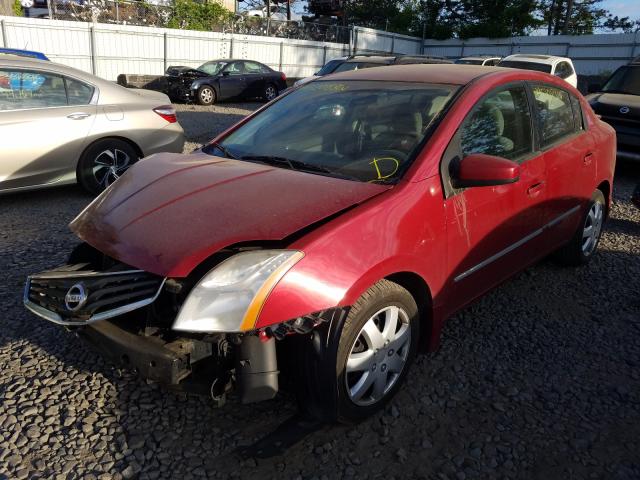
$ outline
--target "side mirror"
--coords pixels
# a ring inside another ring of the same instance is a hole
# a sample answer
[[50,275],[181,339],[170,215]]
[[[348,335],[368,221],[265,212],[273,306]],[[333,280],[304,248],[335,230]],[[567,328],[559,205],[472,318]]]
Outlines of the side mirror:
[[230,72],[228,71],[223,71],[222,74],[222,76],[226,77],[230,76]]
[[520,168],[518,164],[510,160],[495,156],[477,153],[466,156],[457,164],[457,172],[454,173],[452,180],[454,188],[462,188],[482,186],[494,186],[514,183],[518,181],[520,176]]
[[594,83],[588,85],[588,92],[589,94],[593,93],[597,93],[601,91],[602,89],[602,84]]

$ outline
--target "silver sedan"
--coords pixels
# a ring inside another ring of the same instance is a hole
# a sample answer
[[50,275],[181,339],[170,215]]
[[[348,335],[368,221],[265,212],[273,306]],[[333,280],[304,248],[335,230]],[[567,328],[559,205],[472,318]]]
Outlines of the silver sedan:
[[78,182],[91,193],[99,193],[119,177],[133,163],[139,159],[158,152],[183,152],[184,132],[166,95],[156,91],[129,89],[79,70],[51,62],[0,54],[0,193],[68,184]]

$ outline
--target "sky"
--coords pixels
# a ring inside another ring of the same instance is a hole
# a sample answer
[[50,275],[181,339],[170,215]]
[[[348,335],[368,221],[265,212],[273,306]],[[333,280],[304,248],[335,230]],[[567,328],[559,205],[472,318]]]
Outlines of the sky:
[[605,0],[601,3],[602,7],[607,9],[614,15],[621,17],[628,16],[632,20],[640,19],[640,0]]
[[[602,7],[607,9],[614,15],[621,17],[628,16],[632,20],[640,19],[640,0],[605,0],[601,3]],[[302,12],[307,1],[303,1],[295,7],[296,11]]]

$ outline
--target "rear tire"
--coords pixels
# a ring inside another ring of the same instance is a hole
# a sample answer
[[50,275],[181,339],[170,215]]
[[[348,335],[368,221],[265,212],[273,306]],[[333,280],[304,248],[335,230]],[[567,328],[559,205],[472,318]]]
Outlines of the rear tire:
[[600,190],[596,190],[592,196],[587,209],[574,236],[570,242],[555,253],[555,259],[561,264],[569,266],[578,266],[587,264],[596,253],[601,234],[606,212],[606,203],[604,195]]
[[278,91],[277,87],[273,84],[267,84],[264,89],[263,98],[268,102],[272,100],[277,97],[279,92]]
[[207,85],[203,85],[198,89],[197,94],[197,101],[199,105],[208,106],[214,104],[216,100],[216,93],[212,86]]
[[139,155],[133,146],[123,140],[115,139],[104,139],[96,142],[87,148],[79,161],[77,174],[78,180],[82,187],[91,193],[96,195],[102,192],[115,181],[132,165],[139,160]]
[[405,378],[417,351],[419,332],[418,308],[412,295],[400,285],[383,279],[366,291],[351,308],[345,318],[330,326],[324,325],[309,337],[301,338],[298,350],[302,375],[296,382],[299,386],[298,397],[301,410],[319,420],[331,422],[354,423],[366,418],[383,408],[399,389]]

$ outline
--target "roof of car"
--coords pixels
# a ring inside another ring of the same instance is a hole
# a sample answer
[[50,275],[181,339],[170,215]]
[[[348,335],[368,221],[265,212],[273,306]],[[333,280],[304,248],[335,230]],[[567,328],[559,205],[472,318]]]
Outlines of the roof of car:
[[506,57],[501,60],[504,61],[517,61],[537,63],[548,64],[552,64],[556,63],[560,61],[571,61],[570,58],[557,56],[537,54],[514,54]]
[[447,64],[411,64],[407,65],[397,65],[381,68],[371,68],[354,71],[343,72],[320,78],[314,81],[351,80],[396,81],[434,83],[464,85],[481,76],[494,72],[512,72],[513,69],[475,65]]

